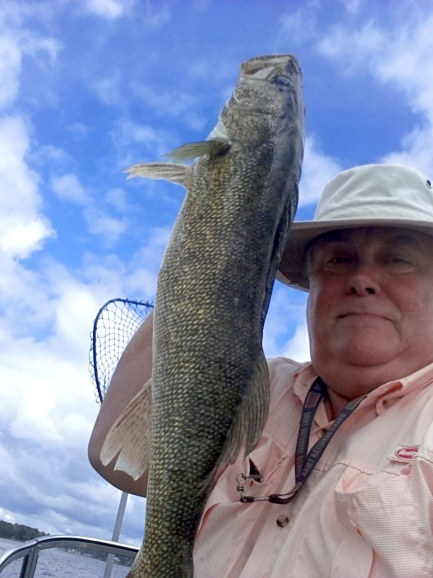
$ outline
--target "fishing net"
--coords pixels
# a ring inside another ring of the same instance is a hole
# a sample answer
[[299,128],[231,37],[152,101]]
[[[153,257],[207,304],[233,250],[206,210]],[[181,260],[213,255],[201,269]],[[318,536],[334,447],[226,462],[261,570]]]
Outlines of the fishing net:
[[153,304],[147,302],[116,298],[105,303],[98,312],[94,322],[91,338],[89,370],[92,382],[95,386],[95,395],[97,403],[102,403],[105,394],[118,361],[129,341],[153,308]]

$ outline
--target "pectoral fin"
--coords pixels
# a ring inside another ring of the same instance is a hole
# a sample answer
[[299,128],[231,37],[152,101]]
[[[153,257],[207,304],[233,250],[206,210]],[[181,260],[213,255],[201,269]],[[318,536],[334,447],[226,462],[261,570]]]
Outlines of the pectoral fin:
[[262,352],[258,360],[254,376],[251,384],[239,408],[234,420],[217,466],[224,464],[229,459],[234,462],[242,447],[244,447],[245,457],[249,454],[259,439],[263,430],[269,411],[269,376],[267,363],[264,355]]
[[151,381],[149,380],[134,397],[112,426],[103,445],[101,452],[101,460],[104,465],[108,465],[116,457],[115,469],[124,471],[136,480],[149,468],[151,448]]
[[151,163],[143,163],[134,165],[124,171],[128,174],[128,179],[140,176],[144,178],[167,180],[181,185],[186,188],[189,186],[191,178],[191,168],[185,165],[173,163],[160,163],[155,162]]

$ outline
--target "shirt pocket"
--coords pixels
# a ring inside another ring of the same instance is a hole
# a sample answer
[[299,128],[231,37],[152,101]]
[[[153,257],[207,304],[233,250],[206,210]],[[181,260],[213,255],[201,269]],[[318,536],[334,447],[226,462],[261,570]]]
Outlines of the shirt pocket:
[[422,549],[419,522],[417,518],[410,475],[378,474],[380,481],[373,485],[372,476],[359,473],[359,484],[351,471],[350,491],[341,491],[345,486],[343,475],[335,491],[336,516],[347,531],[337,551],[332,565],[336,572],[331,575],[337,578],[352,575],[339,571],[351,565],[356,572],[356,565],[360,565],[359,569],[362,573],[357,572],[353,576],[374,578],[389,576],[396,578],[426,578],[430,575],[427,569],[425,553]]

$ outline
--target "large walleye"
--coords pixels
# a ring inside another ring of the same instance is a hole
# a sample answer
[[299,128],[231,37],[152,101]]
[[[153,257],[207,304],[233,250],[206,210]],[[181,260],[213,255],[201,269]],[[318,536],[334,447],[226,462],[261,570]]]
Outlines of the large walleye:
[[[143,543],[128,578],[193,578],[192,550],[194,539],[216,468],[241,450],[247,454],[259,438],[267,416],[269,388],[267,368],[262,349],[262,331],[279,262],[296,209],[303,151],[303,127],[304,111],[301,93],[301,73],[297,62],[290,54],[254,58],[243,63],[236,88],[220,115],[217,126],[206,141],[183,146],[169,156],[179,163],[196,157],[194,164],[149,163],[130,167],[130,175],[166,179],[183,185],[188,191],[171,236],[159,275],[155,309],[152,387],[146,384],[114,426],[103,448],[102,460],[107,463],[117,456],[117,467],[137,477],[147,468],[151,446],[145,534]],[[152,399],[151,445],[147,439],[150,434],[150,395]]]

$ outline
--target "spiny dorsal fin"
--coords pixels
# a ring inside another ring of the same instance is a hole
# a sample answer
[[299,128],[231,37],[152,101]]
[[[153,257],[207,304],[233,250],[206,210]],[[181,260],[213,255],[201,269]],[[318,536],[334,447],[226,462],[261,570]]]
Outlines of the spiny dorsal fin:
[[103,464],[107,465],[117,457],[114,469],[124,471],[136,480],[149,469],[151,448],[151,381],[149,380],[132,399],[128,405],[116,420],[109,432],[102,447],[100,458]]
[[192,176],[192,168],[183,164],[179,164],[205,155],[216,156],[227,151],[230,146],[229,140],[214,139],[186,144],[179,147],[163,156],[178,162],[168,163],[154,162],[137,164],[132,166],[124,171],[128,174],[128,178],[133,178],[139,176],[146,178],[167,180],[181,185],[186,188],[189,188]]
[[212,139],[210,140],[200,141],[183,145],[168,153],[164,156],[176,162],[185,162],[192,159],[207,155],[212,156],[216,156],[226,151],[230,146],[229,140]]

